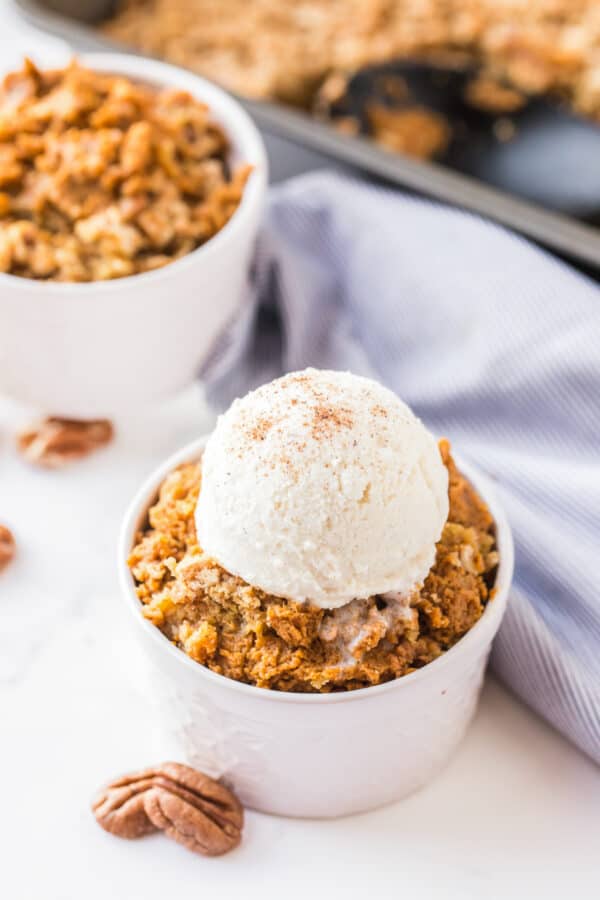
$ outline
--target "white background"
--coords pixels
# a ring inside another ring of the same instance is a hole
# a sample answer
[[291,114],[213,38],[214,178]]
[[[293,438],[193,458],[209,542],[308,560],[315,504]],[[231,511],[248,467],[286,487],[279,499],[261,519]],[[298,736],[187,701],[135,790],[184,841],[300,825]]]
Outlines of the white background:
[[[90,900],[97,898],[233,897],[256,898],[386,898],[486,900],[494,898],[598,898],[600,894],[600,771],[489,678],[477,718],[458,754],[434,784],[406,801],[371,814],[327,822],[287,820],[248,813],[243,846],[220,860],[204,860],[157,836],[130,843],[108,836],[96,825],[88,806],[95,789],[113,775],[159,761],[169,750],[154,725],[152,704],[144,691],[143,666],[129,642],[117,588],[114,559],[117,529],[124,509],[135,488],[162,458],[210,427],[211,420],[194,389],[168,407],[120,424],[117,439],[109,449],[63,472],[38,472],[21,463],[13,449],[13,432],[31,414],[0,399],[0,520],[13,528],[19,547],[19,557],[0,579],[0,897],[10,900]],[[3,59],[38,47],[47,41],[21,24],[11,7],[1,0],[0,49]]]

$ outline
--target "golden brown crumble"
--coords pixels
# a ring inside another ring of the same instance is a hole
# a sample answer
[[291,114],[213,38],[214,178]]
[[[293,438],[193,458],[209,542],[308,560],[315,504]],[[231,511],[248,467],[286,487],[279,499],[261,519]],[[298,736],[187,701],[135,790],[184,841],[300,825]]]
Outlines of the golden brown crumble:
[[[108,35],[142,50],[195,70],[243,95],[273,99],[310,108],[324,88],[329,104],[344,95],[348,75],[369,64],[410,57],[463,66],[474,64],[482,67],[486,78],[474,88],[474,100],[501,114],[520,102],[510,88],[529,94],[549,93],[565,99],[580,113],[600,120],[600,4],[595,0],[451,0],[298,0],[293,4],[275,0],[169,0],[120,0],[115,17],[104,26]],[[375,137],[395,149],[411,152],[415,148],[399,140],[399,125],[375,133]],[[357,121],[347,116],[334,125],[349,134],[356,131]]]
[[120,76],[90,71],[73,62],[64,69],[41,72],[27,59],[21,71],[7,74],[0,89],[0,272],[36,279],[81,282],[118,278],[161,267],[204,244],[225,225],[239,205],[250,167],[242,167],[231,176],[227,167],[228,140],[221,127],[210,119],[210,109],[182,90],[152,88]]
[[389,107],[377,102],[369,102],[366,107],[367,118],[369,123],[369,132],[376,142],[388,149],[419,159],[429,159],[443,154],[448,147],[452,134],[450,125],[445,117],[429,109],[416,105],[398,109]]
[[304,692],[350,690],[391,680],[427,664],[453,645],[478,621],[490,596],[490,588],[497,563],[493,520],[485,504],[453,464],[447,441],[439,445],[449,473],[450,514],[437,548],[437,559],[422,588],[406,599],[390,594],[354,601],[337,610],[324,610],[269,595],[224,570],[197,545],[194,514],[201,478],[200,463],[184,464],[167,476],[160,488],[158,500],[149,510],[148,522],[138,536],[129,560],[144,613],[171,641],[198,662],[223,675],[253,685],[280,690]]
[[512,88],[502,84],[487,75],[481,75],[470,81],[466,88],[466,98],[471,106],[493,113],[501,113],[508,114],[517,112],[527,102],[524,94]]

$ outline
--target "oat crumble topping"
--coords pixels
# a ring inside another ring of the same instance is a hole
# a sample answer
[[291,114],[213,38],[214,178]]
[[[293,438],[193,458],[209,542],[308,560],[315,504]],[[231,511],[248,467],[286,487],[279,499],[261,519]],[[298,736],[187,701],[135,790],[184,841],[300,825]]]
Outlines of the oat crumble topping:
[[40,71],[27,59],[22,70],[6,76],[0,89],[0,272],[36,279],[69,282],[85,282],[117,278],[156,269],[191,252],[218,232],[238,208],[250,166],[230,173],[227,165],[228,141],[221,127],[211,119],[209,108],[184,91],[135,83],[123,76],[103,74],[83,68],[75,61],[62,70]]
[[[427,59],[464,67],[474,64],[482,68],[483,78],[472,91],[474,102],[499,113],[518,108],[521,94],[551,94],[566,99],[577,112],[600,121],[600,4],[595,0],[373,0],[298,0],[294,3],[282,3],[277,0],[255,0],[251,5],[241,0],[120,0],[115,16],[103,26],[109,36],[192,69],[243,95],[276,100],[317,110],[325,95],[326,105],[343,96],[348,76],[364,66],[405,58]],[[412,109],[419,119],[374,120],[373,137],[393,149],[419,156],[438,154],[447,138],[444,122],[430,110]],[[355,134],[359,126],[354,116],[333,121],[344,133]],[[415,145],[410,138],[417,125],[427,129],[427,140]]]
[[217,673],[260,687],[289,691],[320,692],[355,689],[391,680],[424,666],[455,644],[479,619],[490,597],[498,556],[495,548],[494,523],[486,506],[455,466],[446,440],[439,445],[449,475],[450,514],[437,548],[437,559],[422,588],[407,597],[391,593],[352,602],[336,610],[325,610],[284,600],[255,588],[224,570],[201,550],[196,538],[194,512],[201,481],[201,463],[184,464],[167,476],[149,513],[147,525],[138,536],[129,561],[144,615],[184,652]]

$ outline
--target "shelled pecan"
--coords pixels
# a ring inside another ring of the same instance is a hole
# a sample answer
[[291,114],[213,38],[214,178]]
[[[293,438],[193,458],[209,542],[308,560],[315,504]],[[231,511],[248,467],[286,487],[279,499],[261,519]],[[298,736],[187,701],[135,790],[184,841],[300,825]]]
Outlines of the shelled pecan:
[[101,791],[93,802],[92,807],[98,823],[107,831],[117,836],[128,839],[134,839],[158,830],[147,817],[144,806],[145,794],[152,786],[152,777],[143,777],[143,773],[135,773],[112,782]]
[[98,823],[106,830],[115,835],[126,838],[135,838],[157,831],[163,831],[166,835],[194,852],[208,856],[221,855],[235,848],[240,842],[243,823],[243,809],[235,796],[225,786],[206,775],[180,763],[168,762],[123,777],[112,782],[98,796],[92,806]]
[[80,459],[108,443],[113,437],[113,426],[109,420],[78,420],[54,417],[49,417],[17,434],[17,448],[27,462],[47,468],[58,468]]
[[0,572],[2,572],[12,560],[15,554],[16,546],[13,534],[6,526],[0,524]]

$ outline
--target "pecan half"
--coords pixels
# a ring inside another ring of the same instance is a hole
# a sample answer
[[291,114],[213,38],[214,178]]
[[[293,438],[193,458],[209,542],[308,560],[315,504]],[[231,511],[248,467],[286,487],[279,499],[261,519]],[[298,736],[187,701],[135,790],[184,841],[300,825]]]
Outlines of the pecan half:
[[91,804],[98,823],[107,831],[117,836],[129,839],[134,839],[154,832],[158,830],[147,817],[144,807],[144,795],[152,785],[152,778],[143,778],[143,773],[129,775],[112,783],[102,790]]
[[0,573],[11,562],[15,554],[16,546],[12,532],[5,526],[0,524]]
[[112,424],[107,420],[78,420],[54,417],[49,417],[44,420],[19,433],[17,437],[17,447],[24,459],[31,464],[49,468],[59,468],[71,462],[82,458],[109,442],[114,434]]
[[126,838],[135,838],[159,830],[194,852],[209,856],[222,855],[240,844],[243,821],[243,809],[234,794],[220,783],[188,766],[178,763],[168,762],[117,779],[101,792],[92,806],[98,822],[108,832]]
[[221,855],[235,848],[240,842],[243,823],[243,809],[235,796],[223,785],[209,777],[187,766],[176,763],[165,763],[156,771],[155,785],[146,795],[144,804],[147,816],[154,825],[162,830],[170,837],[193,851],[203,855],[214,856]]

